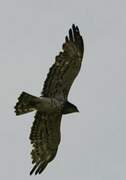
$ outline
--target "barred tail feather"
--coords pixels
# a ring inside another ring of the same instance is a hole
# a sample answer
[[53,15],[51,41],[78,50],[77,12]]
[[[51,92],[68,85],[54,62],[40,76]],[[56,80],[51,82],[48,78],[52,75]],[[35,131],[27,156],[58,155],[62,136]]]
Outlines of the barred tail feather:
[[14,106],[16,115],[20,115],[31,112],[35,110],[36,110],[35,106],[38,98],[29,94],[25,92],[22,92],[18,99],[18,103],[17,101],[15,108]]

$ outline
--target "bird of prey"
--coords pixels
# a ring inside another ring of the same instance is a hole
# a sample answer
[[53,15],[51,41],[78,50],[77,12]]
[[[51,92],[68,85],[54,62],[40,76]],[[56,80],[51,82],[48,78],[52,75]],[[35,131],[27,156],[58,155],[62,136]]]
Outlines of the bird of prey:
[[18,102],[16,103],[15,110],[16,115],[20,115],[34,111],[36,111],[32,128],[31,127],[30,140],[32,145],[32,149],[31,153],[33,166],[32,170],[30,171],[30,175],[35,174],[40,174],[45,169],[49,162],[53,160],[56,155],[58,147],[61,137],[60,131],[60,127],[62,115],[70,113],[79,112],[76,106],[68,101],[68,94],[70,89],[73,82],[80,70],[81,65],[84,51],[84,46],[82,36],[80,35],[79,28],[73,24],[69,31],[68,37],[66,35],[65,41],[62,47],[62,51],[59,54],[55,59],[55,62],[50,69],[46,79],[44,83],[44,86],[40,97],[33,96],[25,92],[22,92],[18,99]]

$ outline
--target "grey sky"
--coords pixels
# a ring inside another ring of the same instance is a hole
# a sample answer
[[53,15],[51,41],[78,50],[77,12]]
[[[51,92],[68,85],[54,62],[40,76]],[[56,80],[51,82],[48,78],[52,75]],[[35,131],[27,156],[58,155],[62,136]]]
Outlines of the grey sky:
[[[118,1],[112,0],[79,0],[75,1],[71,0],[55,0],[51,1],[47,0],[20,0],[0,0],[0,73],[1,91],[0,95],[1,113],[0,138],[1,145],[0,156],[1,163],[0,179],[6,180],[15,179],[22,180],[42,179],[46,180],[53,179],[92,180],[119,180],[126,179],[126,124],[126,53],[126,19],[126,2],[122,0]],[[73,22],[78,25],[85,41],[85,54],[81,71],[72,87],[69,98],[74,103],[78,106],[80,113],[71,115],[64,116],[62,122],[62,139],[57,156],[48,166],[41,176],[35,177],[30,177],[29,172],[32,166],[30,156],[31,146],[28,138],[33,119],[34,113],[16,117],[13,111],[13,108],[21,91],[26,91],[32,94],[39,96],[44,81],[49,68],[54,61],[55,57],[61,49],[64,38],[68,31]]]

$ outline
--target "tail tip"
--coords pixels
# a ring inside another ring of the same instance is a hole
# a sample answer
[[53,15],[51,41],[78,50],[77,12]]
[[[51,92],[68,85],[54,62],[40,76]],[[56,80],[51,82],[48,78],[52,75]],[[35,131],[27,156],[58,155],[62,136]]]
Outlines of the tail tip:
[[35,110],[34,106],[35,105],[31,103],[31,98],[32,100],[33,96],[23,91],[18,98],[18,102],[16,104],[14,108],[16,110],[14,111],[16,115],[21,115],[26,113],[31,112]]

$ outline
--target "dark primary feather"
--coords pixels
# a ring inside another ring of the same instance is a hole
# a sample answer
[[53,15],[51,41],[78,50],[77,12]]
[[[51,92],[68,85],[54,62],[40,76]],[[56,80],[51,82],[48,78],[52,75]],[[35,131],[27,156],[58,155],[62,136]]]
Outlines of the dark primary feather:
[[60,131],[61,113],[50,114],[44,113],[38,111],[35,116],[35,120],[32,127],[30,137],[31,143],[33,146],[32,153],[31,151],[32,158],[32,162],[34,165],[33,169],[31,170],[30,175],[34,173],[35,171],[35,174],[40,174],[45,168],[50,161],[55,157],[58,147],[60,140]]
[[42,95],[46,97],[54,97],[58,99],[67,99],[67,98],[69,91],[70,88],[80,69],[83,56],[84,48],[82,36],[80,34],[79,30],[77,26],[73,25],[71,29],[69,31],[69,36],[66,36],[65,41],[65,42],[63,45],[63,52],[60,52],[58,56],[56,56],[56,58],[55,62],[52,67],[51,67],[44,84],[44,89],[43,87]]

